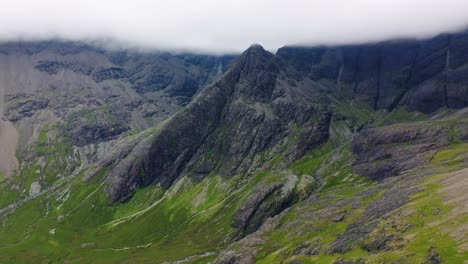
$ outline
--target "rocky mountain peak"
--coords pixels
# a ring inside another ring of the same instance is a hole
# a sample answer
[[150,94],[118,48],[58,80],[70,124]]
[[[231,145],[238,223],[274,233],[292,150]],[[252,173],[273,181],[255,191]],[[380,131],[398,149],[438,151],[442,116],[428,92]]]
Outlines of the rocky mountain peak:
[[[257,65],[267,62],[273,59],[275,55],[265,50],[261,45],[257,44],[253,44],[239,56],[239,57],[236,64],[244,66],[248,66],[249,64],[253,63]],[[247,70],[249,69],[244,69]]]
[[267,52],[262,45],[258,44],[259,43],[255,43],[251,45],[250,45],[248,49],[244,52],[254,52],[263,53]]
[[[258,45],[253,45],[240,56],[222,78],[212,85],[207,87],[191,104],[172,118],[153,136],[146,139],[115,166],[109,174],[107,192],[112,201],[116,201],[131,193],[134,188],[152,183],[160,183],[168,189],[176,179],[182,176],[189,176],[195,178],[204,178],[213,173],[228,177],[248,173],[254,168],[263,165],[258,155],[261,153],[263,159],[271,159],[274,155],[284,154],[288,156],[286,163],[292,162],[303,155],[310,148],[321,143],[327,138],[330,118],[327,109],[319,109],[303,98],[297,101],[293,94],[295,89],[285,89],[278,81],[281,70],[274,55]],[[289,142],[291,137],[295,137],[294,142]],[[288,144],[287,154],[283,151]],[[145,177],[140,177],[143,170]]]
[[231,68],[220,82],[224,88],[230,87],[231,88],[230,92],[236,97],[247,99],[251,101],[259,101],[264,102],[270,100],[272,97],[273,89],[278,72],[278,68],[276,64],[275,55],[267,51],[261,46],[257,44],[254,44],[241,54],[237,60],[233,64]]

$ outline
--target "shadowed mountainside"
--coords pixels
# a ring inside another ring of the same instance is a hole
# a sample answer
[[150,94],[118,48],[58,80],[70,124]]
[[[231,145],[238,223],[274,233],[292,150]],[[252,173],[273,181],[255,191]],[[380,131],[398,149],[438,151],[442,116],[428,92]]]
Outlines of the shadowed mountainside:
[[318,82],[328,91],[331,85],[338,95],[356,98],[367,103],[375,109],[386,109],[391,110],[400,105],[406,105],[409,111],[432,112],[442,107],[459,108],[468,106],[467,90],[466,86],[468,43],[468,33],[444,34],[428,40],[417,41],[413,40],[391,41],[372,44],[312,48],[290,47],[281,48],[277,55],[301,73],[290,75],[297,81],[309,78]]

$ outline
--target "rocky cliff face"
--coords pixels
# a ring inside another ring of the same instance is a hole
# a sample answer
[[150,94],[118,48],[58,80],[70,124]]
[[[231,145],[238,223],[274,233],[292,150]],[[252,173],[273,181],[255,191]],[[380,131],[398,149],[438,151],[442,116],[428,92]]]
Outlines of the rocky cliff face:
[[[167,188],[179,177],[186,175],[197,179],[201,179],[211,174],[215,174],[227,177],[246,174],[258,168],[276,155],[284,154],[289,163],[299,158],[308,150],[323,143],[328,138],[328,128],[331,114],[322,102],[312,103],[317,99],[312,96],[298,96],[292,88],[284,84],[281,76],[283,73],[274,55],[255,45],[250,48],[239,57],[228,72],[219,80],[207,88],[188,106],[169,120],[143,143],[148,147],[137,147],[124,158],[124,163],[120,163],[109,173],[107,193],[113,202],[125,196],[137,186],[143,186],[153,183],[160,183]],[[133,162],[127,162],[130,156]]]
[[281,48],[277,55],[300,72],[295,79],[299,80],[309,78],[324,86],[327,85],[325,89],[338,95],[357,99],[367,103],[375,109],[393,109],[399,105],[404,105],[411,111],[420,111],[426,113],[430,113],[442,107],[457,108],[467,107],[467,100],[466,79],[462,76],[467,76],[466,58],[468,42],[468,32],[455,34],[444,34],[428,40],[418,41],[392,41],[372,44],[314,48],[289,47]]

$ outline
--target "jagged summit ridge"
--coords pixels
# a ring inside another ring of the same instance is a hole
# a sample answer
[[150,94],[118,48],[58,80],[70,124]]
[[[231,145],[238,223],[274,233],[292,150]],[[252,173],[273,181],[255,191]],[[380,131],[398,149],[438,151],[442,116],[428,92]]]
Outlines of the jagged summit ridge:
[[[321,109],[309,103],[312,98],[297,98],[292,91],[278,84],[278,77],[281,71],[276,62],[274,55],[261,48],[253,47],[243,53],[221,79],[205,89],[188,107],[174,116],[150,139],[145,140],[145,144],[150,144],[149,148],[138,147],[126,157],[137,157],[120,164],[109,173],[107,193],[113,202],[129,194],[137,186],[144,186],[150,183],[160,183],[167,188],[179,177],[185,175],[197,178],[203,178],[213,173],[227,177],[247,173],[254,168],[262,165],[258,160],[258,156],[262,151],[265,158],[270,158],[280,153],[279,146],[288,143],[288,137],[294,133],[292,126],[300,126],[305,128],[297,135],[299,140],[288,148],[288,156],[291,162],[303,155],[305,151],[327,139],[330,115],[325,108]],[[137,171],[144,171],[145,178],[138,177]],[[177,146],[172,146],[172,142],[177,142]]]
[[[430,95],[446,86],[433,86],[441,77],[446,76],[446,63],[447,37],[443,36],[426,42],[393,42],[359,46],[307,48],[284,48],[275,55],[255,44],[240,55],[223,77],[207,88],[185,109],[176,115],[161,128],[150,141],[151,147],[135,155],[140,158],[127,164],[144,171],[145,178],[140,178],[120,167],[109,174],[108,194],[114,201],[126,196],[133,188],[159,182],[168,188],[181,175],[191,175],[197,178],[217,173],[227,176],[248,173],[255,165],[256,156],[261,152],[269,152],[272,156],[278,154],[277,145],[286,144],[284,140],[291,135],[291,126],[306,127],[299,136],[299,143],[288,147],[289,158],[294,161],[314,145],[324,141],[328,136],[328,127],[331,114],[328,108],[328,94],[364,103],[375,109],[400,105],[409,108],[420,107],[424,111],[438,106],[423,98],[415,102],[416,95],[422,92]],[[440,56],[426,51],[433,50],[442,52],[443,68],[422,65],[423,60],[438,62]],[[457,47],[467,39],[462,35],[451,40],[450,45]],[[466,94],[463,85],[455,85],[451,90]],[[181,142],[175,147],[169,147],[168,142]],[[463,72],[466,68],[460,67],[454,70]],[[189,135],[180,131],[192,131]],[[430,74],[422,73],[430,70]],[[459,52],[452,48],[452,52]]]

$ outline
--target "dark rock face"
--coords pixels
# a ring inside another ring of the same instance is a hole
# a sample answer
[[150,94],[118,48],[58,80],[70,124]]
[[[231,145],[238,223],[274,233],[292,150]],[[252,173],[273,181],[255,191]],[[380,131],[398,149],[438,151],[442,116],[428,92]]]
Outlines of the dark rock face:
[[351,149],[358,156],[352,167],[356,173],[366,176],[373,180],[380,180],[390,176],[395,176],[407,170],[413,169],[423,164],[428,161],[428,157],[427,153],[444,147],[449,143],[447,134],[447,130],[442,127],[427,126],[394,126],[371,129],[360,134],[353,142]]
[[430,247],[428,252],[427,259],[423,262],[426,264],[438,264],[442,263],[439,255],[434,247]]
[[65,65],[62,63],[50,61],[40,61],[35,67],[37,70],[46,72],[50,74],[57,74],[59,70],[59,69],[64,68]]
[[[240,263],[237,257],[235,256],[229,255],[225,255],[217,260],[216,264],[235,264]],[[249,263],[253,263],[253,261],[249,262],[246,262],[246,264]]]
[[111,67],[113,68],[104,69],[93,72],[92,75],[93,79],[97,82],[101,82],[105,80],[112,79],[118,79],[125,78],[128,76],[128,72],[124,69],[115,67]]
[[335,253],[344,253],[359,243],[365,240],[372,231],[377,227],[378,223],[375,221],[369,222],[364,221],[360,222],[356,222],[349,225],[344,233],[343,233],[332,243],[328,249],[328,253],[332,254]]
[[321,248],[320,244],[316,244],[309,242],[302,242],[300,246],[295,249],[294,254],[295,255],[316,255],[320,253]]
[[39,61],[37,65],[35,67],[37,70],[45,72],[49,74],[56,74],[61,70],[71,70],[77,73],[81,73],[87,75],[91,74],[92,70],[94,69],[90,66],[85,65],[78,63],[69,62],[55,61]]
[[130,118],[123,113],[112,113],[108,111],[104,111],[101,109],[90,111],[82,111],[74,112],[69,118],[67,123],[62,128],[65,133],[71,140],[74,145],[81,146],[110,140],[115,138],[124,132],[130,130],[127,120]]
[[269,186],[265,186],[262,184],[256,188],[252,195],[250,195],[238,209],[235,213],[233,217],[233,227],[245,229],[247,226],[249,221],[262,203],[264,201],[275,191],[281,187],[281,184],[273,184]]
[[19,94],[15,95],[6,97],[8,102],[6,108],[6,112],[7,112],[6,116],[10,121],[14,122],[26,117],[31,117],[38,110],[43,109],[47,107],[49,103],[49,99],[45,98],[38,98],[32,95],[24,94]]
[[309,48],[287,47],[279,49],[278,56],[282,58],[284,62],[296,69],[300,74],[290,74],[291,78],[300,80],[306,77],[321,83],[334,82],[334,87],[341,96],[347,94],[351,97],[367,103],[376,109],[388,108],[392,109],[399,104],[405,104],[410,111],[420,111],[426,113],[430,113],[442,107],[455,108],[461,108],[468,105],[468,95],[466,86],[467,66],[466,50],[468,45],[468,33],[465,32],[451,35],[442,35],[429,40],[417,41],[392,41],[365,45]]
[[336,261],[332,264],[360,264],[365,262],[363,261],[358,260],[356,261],[350,260],[346,260],[340,259]]
[[389,244],[393,241],[399,238],[392,234],[387,235],[383,234],[379,234],[369,243],[364,245],[363,248],[368,251],[370,252],[374,252],[390,250],[392,249],[390,245]]
[[257,231],[244,237],[228,246],[225,250],[221,251],[217,258],[212,262],[218,264],[235,263],[250,264],[256,263],[259,249],[268,239],[263,237],[280,226],[280,221],[289,210],[287,209],[275,216],[267,219]]
[[267,186],[261,183],[255,188],[253,193],[244,201],[234,214],[232,226],[237,229],[237,237],[242,237],[257,230],[265,220],[279,213],[286,208],[292,199],[291,193],[282,194],[282,189],[281,191],[282,184],[276,183]]
[[69,132],[70,137],[75,145],[80,146],[84,146],[88,144],[96,143],[110,140],[114,139],[124,132],[129,130],[130,128],[124,124],[114,123],[109,123],[105,123],[89,124],[84,123],[78,124],[73,124],[77,127],[71,127],[67,128],[67,132]]

